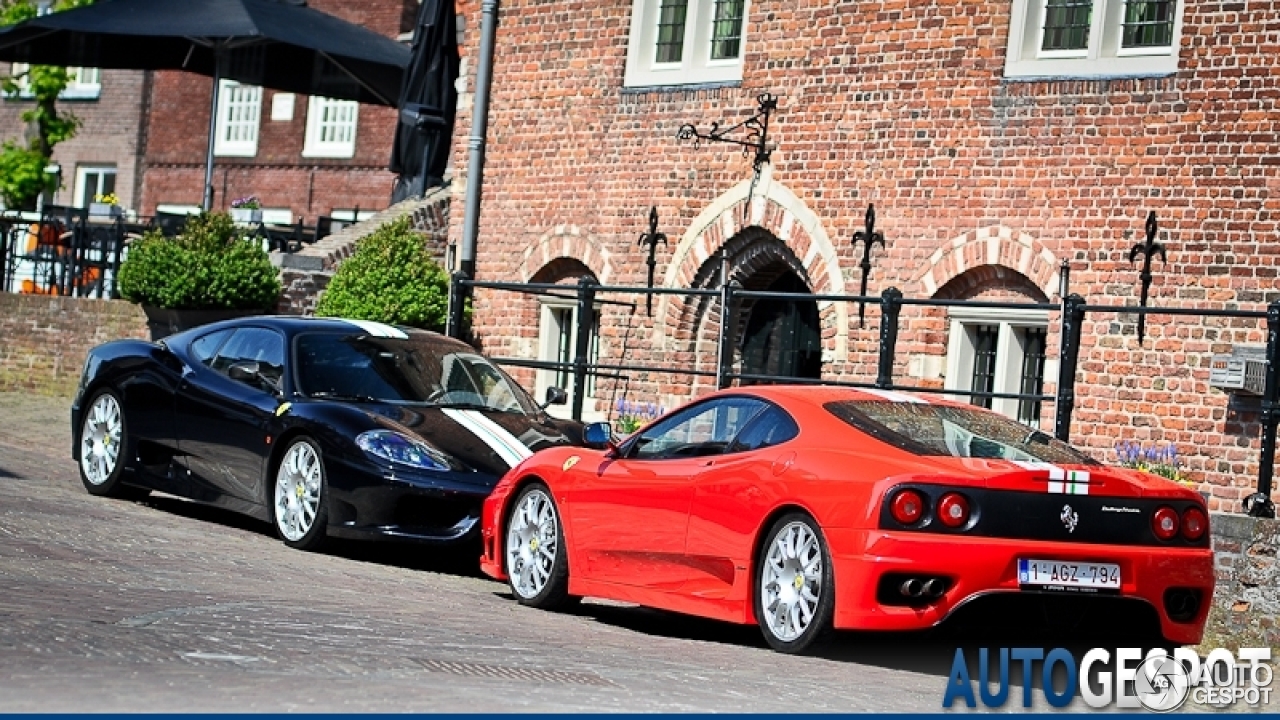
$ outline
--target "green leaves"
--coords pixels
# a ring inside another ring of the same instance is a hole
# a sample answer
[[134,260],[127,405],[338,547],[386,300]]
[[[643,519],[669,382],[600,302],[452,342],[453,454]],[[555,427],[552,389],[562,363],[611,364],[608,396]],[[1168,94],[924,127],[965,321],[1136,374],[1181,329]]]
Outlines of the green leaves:
[[157,231],[151,232],[132,245],[120,269],[119,286],[122,297],[137,303],[170,309],[272,309],[278,301],[281,289],[277,271],[256,239],[243,239],[230,217],[223,212],[190,217],[183,235],[176,238],[165,238]]
[[6,141],[0,148],[0,195],[4,200],[6,206],[14,208],[34,208],[35,198],[44,190],[52,190],[55,180],[54,176],[44,173],[48,160],[35,150],[22,147],[11,141]]
[[449,282],[448,274],[428,255],[423,237],[411,228],[406,216],[383,226],[359,242],[353,255],[343,262],[319,302],[315,312],[319,316],[342,317],[405,325],[439,331],[445,327]]

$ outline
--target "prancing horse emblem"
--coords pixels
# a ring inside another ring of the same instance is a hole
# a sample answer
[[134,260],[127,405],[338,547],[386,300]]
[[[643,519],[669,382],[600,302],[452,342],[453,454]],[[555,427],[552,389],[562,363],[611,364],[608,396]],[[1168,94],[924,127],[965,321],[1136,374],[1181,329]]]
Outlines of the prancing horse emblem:
[[1078,524],[1078,515],[1069,504],[1064,506],[1060,515],[1060,519],[1069,533],[1073,533]]

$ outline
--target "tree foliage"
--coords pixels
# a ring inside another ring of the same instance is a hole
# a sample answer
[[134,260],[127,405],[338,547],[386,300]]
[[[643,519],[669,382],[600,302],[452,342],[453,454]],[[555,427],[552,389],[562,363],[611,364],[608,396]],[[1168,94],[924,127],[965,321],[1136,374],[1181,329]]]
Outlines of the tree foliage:
[[271,263],[268,255],[256,241],[245,240],[227,213],[213,213],[190,218],[182,234],[176,238],[166,238],[157,231],[151,232],[132,245],[119,273],[119,288],[122,296],[131,301],[162,308],[198,310],[209,309],[271,310],[277,304],[281,290],[277,269]]
[[316,315],[377,321],[441,331],[446,323],[449,283],[448,274],[428,253],[422,236],[411,228],[408,217],[403,217],[381,227],[358,243],[354,254],[342,263],[316,307]]
[[[52,156],[54,146],[73,137],[81,123],[73,114],[57,111],[56,100],[72,78],[66,68],[36,65],[16,74],[0,76],[0,91],[7,97],[30,96],[34,102],[32,108],[23,112],[20,118],[34,130],[26,141],[7,140],[0,147],[0,195],[8,207],[32,209],[41,192],[55,190],[55,178],[43,172]],[[31,0],[0,0],[0,25],[7,26],[37,16],[37,4]],[[53,5],[54,11],[89,5],[92,0],[60,0]]]

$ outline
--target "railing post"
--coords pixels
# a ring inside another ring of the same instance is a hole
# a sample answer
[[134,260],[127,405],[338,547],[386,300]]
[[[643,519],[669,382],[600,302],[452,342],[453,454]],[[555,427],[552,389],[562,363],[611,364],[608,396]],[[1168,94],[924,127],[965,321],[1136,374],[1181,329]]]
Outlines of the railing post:
[[465,315],[465,306],[468,293],[463,283],[467,278],[466,274],[460,271],[451,274],[450,279],[446,331],[447,336],[462,340]]
[[1243,500],[1244,511],[1252,517],[1275,518],[1275,507],[1271,497],[1277,435],[1277,425],[1280,421],[1280,373],[1280,301],[1273,301],[1267,308],[1268,337],[1267,344],[1267,364],[1263,398],[1261,404],[1261,415],[1262,431],[1259,474],[1256,492]]
[[1070,294],[1064,300],[1061,316],[1060,363],[1055,402],[1055,437],[1065,442],[1069,440],[1071,419],[1074,407],[1074,388],[1084,313],[1085,299],[1077,294]]
[[596,282],[591,276],[584,276],[579,279],[577,294],[578,298],[576,338],[573,362],[573,377],[572,419],[581,422],[586,389],[589,355],[594,327],[593,323]]
[[884,290],[881,295],[880,341],[878,370],[876,388],[890,388],[893,384],[893,369],[900,311],[903,295],[897,288],[891,287]]
[[722,389],[729,387],[732,382],[731,378],[733,358],[732,343],[735,326],[733,307],[734,307],[734,292],[737,287],[737,280],[732,280],[721,285],[720,292],[720,298],[721,320],[719,329],[716,380],[717,388]]

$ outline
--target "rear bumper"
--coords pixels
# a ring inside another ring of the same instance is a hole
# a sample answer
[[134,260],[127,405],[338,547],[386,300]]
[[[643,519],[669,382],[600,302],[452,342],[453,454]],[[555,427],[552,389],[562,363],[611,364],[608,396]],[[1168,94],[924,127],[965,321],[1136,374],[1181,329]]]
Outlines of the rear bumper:
[[[1169,641],[1186,644],[1200,642],[1214,589],[1213,554],[1208,548],[1168,548],[1085,544],[934,535],[923,533],[874,530],[826,530],[835,573],[837,593],[834,623],[837,628],[872,630],[916,630],[930,628],[947,619],[955,610],[978,598],[996,593],[1025,594],[1018,583],[1018,558],[1111,563],[1120,566],[1121,582],[1119,597],[1146,602],[1158,615],[1162,635]],[[949,581],[947,591],[932,601],[911,606],[884,604],[877,595],[883,578],[889,573],[943,577]],[[1166,590],[1185,589],[1198,591],[1201,601],[1193,616],[1183,621],[1173,621],[1166,605]],[[1072,595],[1087,604],[1094,595]],[[1110,599],[1116,595],[1098,595]]]

